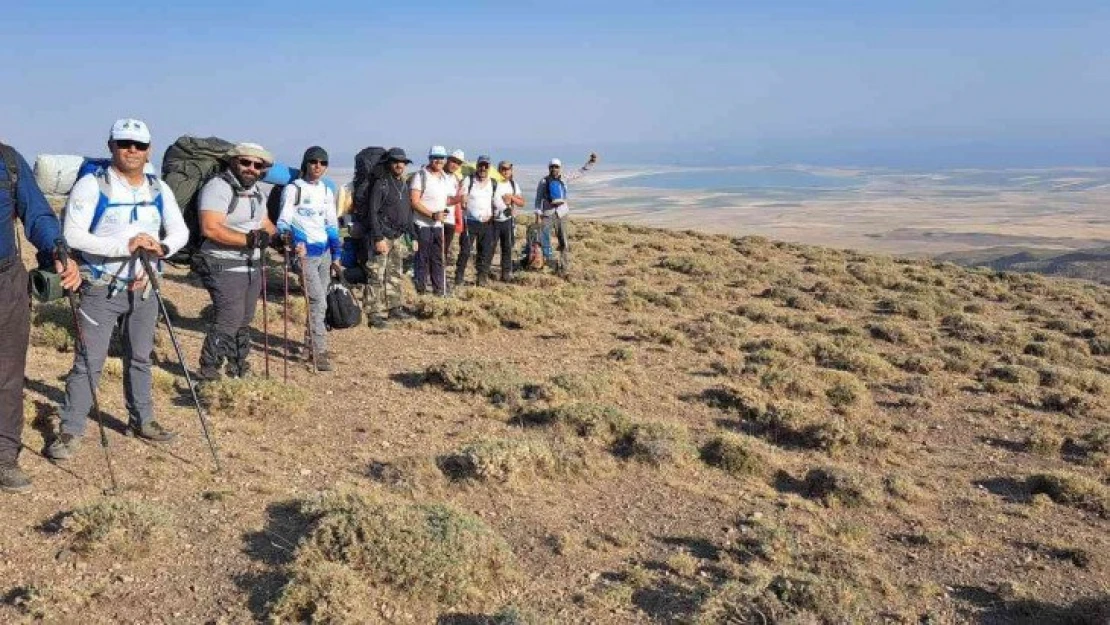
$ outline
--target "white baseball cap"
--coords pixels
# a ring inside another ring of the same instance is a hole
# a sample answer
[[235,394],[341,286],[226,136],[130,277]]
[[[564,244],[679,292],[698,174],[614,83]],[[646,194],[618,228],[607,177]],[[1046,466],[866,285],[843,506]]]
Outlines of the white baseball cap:
[[131,118],[124,118],[116,121],[113,125],[110,131],[109,140],[113,141],[120,140],[130,140],[145,143],[151,143],[151,135],[147,126],[143,121]]
[[430,148],[428,155],[431,158],[447,158],[447,153],[446,148],[440,145],[435,145]]
[[461,149],[456,149],[450,154],[450,158],[457,160],[461,162],[465,163],[466,160],[464,151]]
[[562,165],[561,160],[557,158],[552,158],[549,162],[549,167],[554,166],[556,166],[561,167]]

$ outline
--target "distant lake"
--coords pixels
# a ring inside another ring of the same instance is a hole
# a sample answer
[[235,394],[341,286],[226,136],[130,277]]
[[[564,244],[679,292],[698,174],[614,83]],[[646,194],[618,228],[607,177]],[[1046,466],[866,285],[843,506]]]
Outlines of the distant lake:
[[810,191],[851,189],[860,186],[862,180],[849,176],[836,176],[824,175],[793,169],[758,168],[754,169],[703,169],[687,171],[646,174],[623,178],[613,181],[611,186],[627,188],[649,188],[656,189],[703,190],[734,193],[749,190],[803,190]]

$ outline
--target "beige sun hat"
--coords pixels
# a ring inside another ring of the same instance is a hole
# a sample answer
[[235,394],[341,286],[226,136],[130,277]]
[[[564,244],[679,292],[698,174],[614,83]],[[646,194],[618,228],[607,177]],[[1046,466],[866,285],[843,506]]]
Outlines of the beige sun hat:
[[272,165],[274,161],[272,154],[259,144],[246,142],[237,144],[227,152],[226,157],[228,159],[240,157],[249,157],[258,158],[268,165]]

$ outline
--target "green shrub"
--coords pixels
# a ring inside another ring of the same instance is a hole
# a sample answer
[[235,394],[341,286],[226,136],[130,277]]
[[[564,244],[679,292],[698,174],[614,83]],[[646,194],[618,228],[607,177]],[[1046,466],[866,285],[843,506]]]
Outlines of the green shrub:
[[877,498],[877,489],[863,474],[832,467],[825,467],[809,470],[804,479],[804,487],[806,496],[824,501],[828,505],[838,503],[848,507],[855,507],[874,502]]
[[629,433],[633,421],[619,409],[612,406],[599,404],[577,402],[546,409],[525,411],[517,417],[526,423],[566,429],[578,437],[602,442],[611,445]]

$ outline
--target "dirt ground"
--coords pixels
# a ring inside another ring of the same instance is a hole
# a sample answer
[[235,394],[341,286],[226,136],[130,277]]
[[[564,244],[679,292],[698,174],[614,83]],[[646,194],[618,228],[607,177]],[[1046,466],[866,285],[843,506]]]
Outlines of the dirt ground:
[[[0,620],[70,623],[246,623],[269,619],[312,524],[294,505],[321,492],[348,492],[401,504],[440,503],[473,516],[508,544],[516,574],[454,603],[417,594],[382,572],[346,563],[395,596],[331,622],[418,622],[430,613],[441,622],[661,623],[684,622],[1102,623],[1110,611],[1110,288],[1026,275],[1009,277],[937,264],[744,238],[577,222],[572,280],[527,273],[518,285],[468,286],[448,300],[408,297],[421,318],[377,330],[364,326],[328,334],[336,372],[313,374],[302,360],[288,364],[288,384],[264,385],[234,410],[217,402],[208,409],[224,471],[216,473],[164,329],[156,351],[158,420],[181,435],[166,446],[121,435],[126,418],[119,369],[106,372],[99,389],[120,493],[106,497],[107,471],[92,422],[75,459],[54,465],[40,455],[55,423],[73,353],[59,351],[57,338],[36,333],[29,356],[24,466],[36,485],[30,496],[4,496],[0,508]],[[169,268],[163,287],[189,367],[197,363],[208,296],[184,268]],[[611,441],[537,425],[536,414],[585,402],[617,410],[631,421]],[[472,450],[478,469],[460,478],[441,460],[472,443],[537,441],[552,462],[521,454],[489,459]],[[125,502],[152,519],[147,533],[132,522],[82,533],[79,511],[103,501]],[[280,278],[270,281],[270,376],[281,382]],[[477,362],[477,385],[454,384],[428,367]],[[744,462],[733,465],[713,453],[713,441],[739,449]],[[261,331],[253,358],[256,375],[264,371]],[[510,604],[520,611],[516,621],[491,616]],[[289,335],[300,339],[304,317],[295,318]]]

